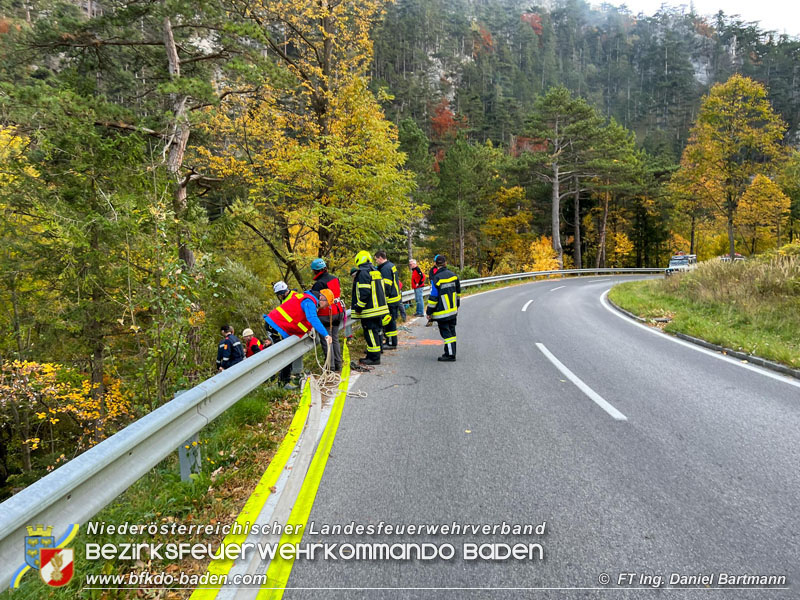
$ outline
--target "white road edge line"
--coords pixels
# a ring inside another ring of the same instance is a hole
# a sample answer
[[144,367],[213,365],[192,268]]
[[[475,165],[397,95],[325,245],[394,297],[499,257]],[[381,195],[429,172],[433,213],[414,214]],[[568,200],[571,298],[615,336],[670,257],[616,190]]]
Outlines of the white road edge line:
[[630,324],[636,326],[662,338],[679,344],[686,347],[743,368],[753,371],[762,375],[787,384],[796,387],[800,388],[800,382],[793,379],[748,363],[744,363],[737,359],[719,353],[703,347],[680,339],[638,322],[624,315],[612,307],[608,302],[607,297],[609,290],[606,290],[600,297],[601,304],[610,312],[621,319]]
[[586,395],[610,415],[614,419],[620,421],[627,421],[627,417],[604,399],[587,385],[569,369],[554,356],[542,343],[535,343],[539,349],[552,363]]
[[551,289],[548,291],[552,292],[566,287],[567,286],[563,285]]
[[521,310],[522,312],[526,312],[527,309],[531,304],[534,300],[532,299],[525,303]]

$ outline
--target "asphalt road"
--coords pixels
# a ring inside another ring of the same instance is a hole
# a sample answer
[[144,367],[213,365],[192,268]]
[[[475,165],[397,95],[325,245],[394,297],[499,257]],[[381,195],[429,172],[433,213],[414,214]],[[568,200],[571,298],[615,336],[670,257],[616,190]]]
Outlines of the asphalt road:
[[[304,543],[452,543],[456,553],[451,560],[296,560],[285,598],[656,598],[800,599],[800,385],[681,344],[643,329],[604,306],[600,296],[622,277],[541,281],[464,298],[459,314],[457,363],[438,363],[437,330],[414,323],[396,353],[385,353],[382,366],[355,382],[369,397],[348,399],[333,450],[310,517],[316,530],[334,524],[539,524],[546,521],[545,535],[462,534],[458,535],[313,535],[307,528]],[[504,560],[465,560],[463,544],[540,544],[544,559]],[[719,587],[719,574],[787,576],[783,589]],[[682,589],[668,586],[670,574],[713,577],[707,590],[703,580]],[[573,374],[567,377],[545,354],[551,355]],[[661,585],[646,576],[663,576]]]

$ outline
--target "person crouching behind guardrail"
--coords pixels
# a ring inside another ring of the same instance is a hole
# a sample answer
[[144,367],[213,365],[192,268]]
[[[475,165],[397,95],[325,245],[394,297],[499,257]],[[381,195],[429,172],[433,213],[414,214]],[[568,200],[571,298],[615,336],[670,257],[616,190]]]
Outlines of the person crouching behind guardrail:
[[244,359],[244,351],[240,340],[235,336],[233,327],[229,325],[223,325],[220,330],[223,337],[218,346],[218,353],[216,363],[219,372],[229,368],[240,362]]
[[265,340],[266,344],[263,344],[254,334],[253,329],[247,328],[242,331],[242,341],[244,342],[245,350],[245,357],[247,359],[272,344],[270,340]]
[[[317,308],[320,303],[319,298],[309,291],[301,293],[289,289],[285,282],[281,281],[274,284],[273,289],[281,302],[281,304],[266,315],[262,315],[271,336],[276,342],[292,335],[303,338],[312,328],[325,338],[328,344],[332,343],[332,339],[328,332],[317,316]],[[291,363],[280,371],[279,381],[284,384],[284,389],[298,389],[290,382],[291,374]]]
[[460,305],[460,296],[461,290],[459,278],[447,268],[446,258],[438,254],[435,259],[435,266],[436,270],[431,277],[431,288],[426,313],[429,322],[435,321],[438,325],[440,334],[444,341],[444,354],[437,359],[443,362],[451,362],[456,360],[456,351],[457,341],[456,334],[457,312]]

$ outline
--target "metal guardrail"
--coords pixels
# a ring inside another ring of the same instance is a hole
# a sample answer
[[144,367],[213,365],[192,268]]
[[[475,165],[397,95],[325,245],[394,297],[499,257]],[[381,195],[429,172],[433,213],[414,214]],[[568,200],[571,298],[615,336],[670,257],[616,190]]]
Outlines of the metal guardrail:
[[[584,274],[595,275],[621,273],[647,274],[656,273],[664,274],[665,268],[599,268],[597,269],[579,269],[539,271],[510,274],[471,279],[461,281],[461,288],[490,284],[517,279],[533,278],[547,276],[557,275],[561,277],[576,275],[580,276]],[[402,293],[402,300],[414,300],[414,291],[410,290]],[[428,295],[431,286],[426,286],[423,290],[423,295]]]
[[[309,338],[290,337],[188,390],[57,469],[0,504],[0,587],[7,587],[17,566],[22,563],[26,525],[42,524],[65,528],[72,523],[85,523],[158,463],[173,452],[210,422],[270,377],[314,347],[314,341]],[[511,280],[556,275],[604,274],[609,273],[663,273],[665,269],[583,269],[573,270],[530,272],[465,280],[461,282],[463,288]],[[402,294],[403,300],[414,299],[413,289]]]
[[29,486],[0,505],[0,586],[7,587],[17,567],[24,562],[24,541],[27,525],[41,524],[64,528],[73,523],[85,523],[163,459],[174,452],[178,446],[282,368],[314,347],[312,339],[290,337],[216,375],[173,399]]

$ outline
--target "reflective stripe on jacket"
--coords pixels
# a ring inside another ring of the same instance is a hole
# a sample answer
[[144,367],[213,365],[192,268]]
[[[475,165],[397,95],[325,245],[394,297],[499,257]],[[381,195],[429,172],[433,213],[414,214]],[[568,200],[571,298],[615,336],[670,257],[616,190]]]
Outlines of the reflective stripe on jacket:
[[254,336],[250,338],[247,344],[245,355],[246,357],[250,357],[263,349],[261,342]]
[[387,304],[393,304],[401,302],[401,294],[397,274],[397,268],[393,263],[388,260],[378,267],[379,270],[383,279],[386,299]]
[[300,303],[306,299],[311,299],[316,306],[317,301],[312,294],[308,293],[302,294],[291,290],[282,304],[269,313],[268,318],[272,321],[282,330],[288,334],[300,337],[304,335],[312,328]]
[[448,318],[456,315],[460,304],[460,282],[457,276],[451,271],[445,267],[438,270],[431,278],[431,289],[428,300],[426,312],[433,320]]
[[386,301],[383,279],[380,273],[369,261],[359,266],[358,270],[353,279],[351,315],[352,319],[359,319],[377,317],[388,314],[389,310]]
[[244,351],[240,341],[234,334],[228,334],[220,343],[218,347],[217,366],[226,369],[243,360],[244,356]]

